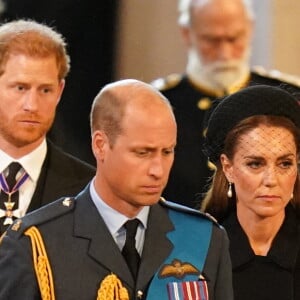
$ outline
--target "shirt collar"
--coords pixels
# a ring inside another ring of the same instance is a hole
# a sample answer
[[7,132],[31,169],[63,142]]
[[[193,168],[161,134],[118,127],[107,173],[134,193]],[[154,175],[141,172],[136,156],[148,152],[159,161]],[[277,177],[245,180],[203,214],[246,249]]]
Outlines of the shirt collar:
[[28,154],[18,159],[17,160],[13,158],[0,149],[0,172],[3,172],[8,166],[12,161],[16,161],[20,163],[24,169],[29,175],[31,179],[35,182],[37,181],[42,167],[42,165],[46,156],[47,148],[47,144],[45,138],[42,143],[34,150]]
[[[100,197],[97,193],[94,186],[94,179],[93,179],[91,184],[90,185],[90,191],[91,197],[99,213],[103,219],[107,226],[111,234],[114,236],[128,219],[128,217],[115,210],[105,203]],[[145,229],[147,228],[147,223],[150,207],[145,205],[135,218],[139,219]]]

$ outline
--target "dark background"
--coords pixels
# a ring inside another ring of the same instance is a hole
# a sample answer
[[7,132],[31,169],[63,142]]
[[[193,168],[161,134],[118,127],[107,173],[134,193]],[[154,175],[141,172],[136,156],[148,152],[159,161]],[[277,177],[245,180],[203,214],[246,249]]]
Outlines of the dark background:
[[65,38],[68,45],[68,52],[71,58],[71,71],[66,80],[66,86],[61,101],[58,106],[56,118],[52,129],[48,137],[65,150],[86,161],[95,164],[90,145],[91,141],[90,135],[89,116],[92,101],[103,85],[112,81],[114,77],[115,34],[118,5],[118,0],[23,0],[3,0],[5,7],[1,15],[1,22],[22,18],[35,20],[48,25],[59,31]]

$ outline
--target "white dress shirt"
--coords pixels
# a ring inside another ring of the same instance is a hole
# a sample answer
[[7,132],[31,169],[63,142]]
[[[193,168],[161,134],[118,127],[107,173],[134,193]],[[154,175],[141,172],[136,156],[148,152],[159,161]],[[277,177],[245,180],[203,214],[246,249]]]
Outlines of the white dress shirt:
[[28,154],[20,158],[16,159],[12,158],[0,149],[0,173],[4,172],[5,176],[6,169],[11,162],[18,162],[22,165],[22,169],[18,173],[16,177],[18,179],[25,170],[29,176],[26,181],[22,185],[19,190],[19,204],[20,216],[24,216],[27,211],[30,204],[31,199],[34,193],[41,170],[44,161],[46,156],[47,148],[47,144],[45,139],[35,150]]

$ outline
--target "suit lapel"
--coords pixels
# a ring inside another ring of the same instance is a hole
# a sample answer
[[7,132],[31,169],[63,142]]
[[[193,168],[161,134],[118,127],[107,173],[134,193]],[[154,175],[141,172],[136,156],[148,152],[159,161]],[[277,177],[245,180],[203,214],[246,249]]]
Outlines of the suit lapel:
[[[48,141],[47,142],[47,153],[41,169],[41,172],[29,207],[28,212],[38,208],[43,205],[47,204],[63,196],[74,196],[86,186],[89,180],[93,177],[91,169],[91,175],[86,167],[81,166],[78,162],[70,160],[66,153],[65,153]],[[74,172],[74,167],[78,172],[83,171],[82,177]]]
[[[41,170],[34,193],[30,202],[30,204],[27,211],[28,212],[32,211],[40,207],[41,207],[42,203],[43,196],[43,192],[45,188],[46,181],[47,175],[47,171],[49,167],[49,149],[47,149],[47,153],[41,169]],[[46,146],[49,147],[49,145]],[[52,199],[55,200],[57,199]]]
[[173,249],[173,245],[166,236],[168,232],[174,230],[174,227],[168,215],[166,210],[158,204],[151,207],[149,215],[148,224],[145,239],[144,248],[141,259],[141,263],[138,276],[137,283],[137,287],[145,288],[153,276],[158,270],[160,266]]
[[125,261],[119,249],[102,218],[98,212],[90,196],[89,189],[89,185],[83,193],[78,196],[76,200],[76,208],[74,218],[74,236],[84,238],[90,240],[88,251],[88,255],[99,264],[103,266],[110,273],[115,273],[120,278],[122,282],[126,282],[129,286],[134,287],[134,281]]

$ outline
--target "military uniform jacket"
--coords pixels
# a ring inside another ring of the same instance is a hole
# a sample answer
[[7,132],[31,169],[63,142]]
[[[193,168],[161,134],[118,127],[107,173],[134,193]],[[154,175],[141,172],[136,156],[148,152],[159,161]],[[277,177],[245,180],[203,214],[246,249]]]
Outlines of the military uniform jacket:
[[[25,216],[20,226],[12,226],[2,240],[0,247],[0,299],[13,300],[27,299],[34,300],[40,299],[39,291],[33,267],[31,246],[28,237],[23,235],[24,230],[32,225],[36,225],[43,236],[44,242],[53,273],[55,290],[57,300],[95,300],[101,281],[112,272],[117,275],[129,292],[131,300],[135,299],[146,299],[147,288],[152,278],[173,247],[166,235],[175,228],[168,215],[169,209],[158,203],[151,207],[138,277],[135,282],[121,253],[90,197],[88,186],[76,199],[69,202],[61,199]],[[203,271],[209,279],[208,286],[211,300],[232,300],[231,266],[228,249],[228,239],[225,231],[217,225],[213,225],[211,239]],[[137,291],[142,291],[141,298],[136,298]],[[188,218],[188,213],[182,212]]]
[[[193,85],[186,75],[174,74],[168,77],[154,81],[153,85],[159,89],[169,100],[174,109],[178,129],[177,144],[175,151],[175,158],[173,166],[171,170],[169,180],[163,195],[168,200],[196,208],[200,206],[200,202],[203,197],[203,193],[207,191],[210,183],[209,180],[213,174],[213,170],[209,165],[207,157],[202,153],[203,135],[205,127],[204,122],[207,118],[207,114],[212,102],[218,95],[212,90],[205,89],[200,86]],[[245,83],[244,87],[249,85],[262,84],[277,86],[284,82],[283,78],[272,76],[262,73],[252,72],[249,76],[249,80]],[[288,84],[291,91],[300,93],[300,88],[295,84]]]

